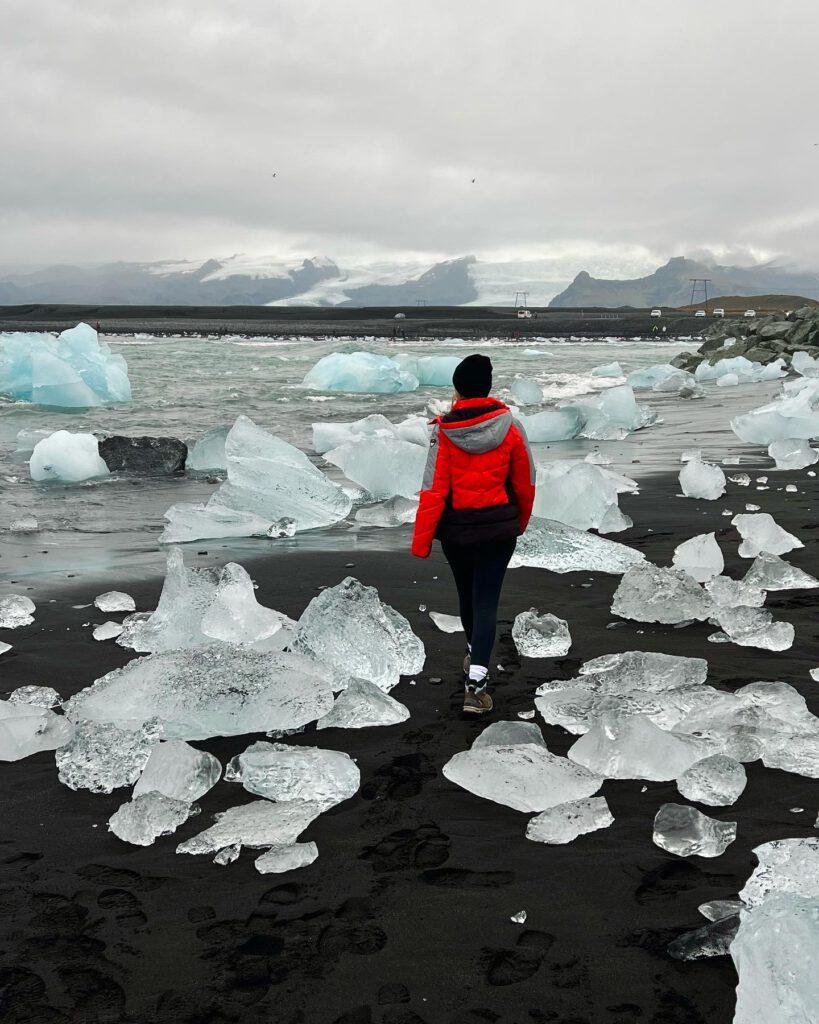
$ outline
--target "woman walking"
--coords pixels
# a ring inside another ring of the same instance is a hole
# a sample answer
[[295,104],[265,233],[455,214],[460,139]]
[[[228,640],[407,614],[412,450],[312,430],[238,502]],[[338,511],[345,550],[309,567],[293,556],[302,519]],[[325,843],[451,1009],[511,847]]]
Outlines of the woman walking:
[[489,396],[492,383],[492,364],[488,357],[474,353],[463,360],[452,375],[455,394],[451,411],[434,421],[414,531],[412,554],[428,558],[434,538],[438,538],[453,574],[458,593],[461,619],[467,640],[463,711],[470,714],[487,714],[494,705],[487,689],[489,660],[495,640],[498,603],[505,573],[519,536],[527,527],[534,500],[534,466],[525,433],[504,403]]

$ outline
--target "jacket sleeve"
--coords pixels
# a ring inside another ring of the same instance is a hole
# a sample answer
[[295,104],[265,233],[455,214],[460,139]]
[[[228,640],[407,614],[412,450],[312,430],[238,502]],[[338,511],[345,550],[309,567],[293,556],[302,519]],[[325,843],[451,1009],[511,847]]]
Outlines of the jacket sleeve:
[[536,477],[534,461],[524,428],[516,422],[512,428],[516,433],[512,450],[510,469],[510,482],[518,505],[521,530],[526,531],[532,512],[535,495],[535,483]]
[[447,442],[439,439],[437,426],[433,431],[430,441],[430,447],[426,465],[415,523],[411,550],[413,555],[424,558],[429,556],[437,527],[445,507],[450,488],[450,462]]

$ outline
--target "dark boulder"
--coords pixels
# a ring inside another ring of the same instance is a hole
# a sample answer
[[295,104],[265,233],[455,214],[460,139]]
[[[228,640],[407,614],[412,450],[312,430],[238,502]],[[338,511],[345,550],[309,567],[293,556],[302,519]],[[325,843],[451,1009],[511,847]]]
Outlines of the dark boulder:
[[188,450],[187,445],[178,439],[167,437],[130,437],[114,435],[99,441],[99,453],[111,472],[121,472],[145,475],[169,475],[184,472]]

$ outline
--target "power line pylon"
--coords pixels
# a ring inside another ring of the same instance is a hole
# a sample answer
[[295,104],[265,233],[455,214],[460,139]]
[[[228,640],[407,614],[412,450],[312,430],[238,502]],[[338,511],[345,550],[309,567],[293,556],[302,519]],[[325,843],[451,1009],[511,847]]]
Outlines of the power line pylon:
[[707,313],[708,299],[708,286],[711,282],[711,279],[692,278],[690,281],[692,285],[691,298],[690,306],[694,306],[695,294],[696,292],[701,289],[704,295],[704,307]]
[[516,291],[515,295],[514,308],[528,308],[528,292],[524,291]]

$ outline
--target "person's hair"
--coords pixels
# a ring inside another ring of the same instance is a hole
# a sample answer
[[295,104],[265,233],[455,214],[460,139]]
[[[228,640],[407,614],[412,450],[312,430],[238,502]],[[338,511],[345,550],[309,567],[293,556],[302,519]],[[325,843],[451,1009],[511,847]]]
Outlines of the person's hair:
[[492,364],[490,358],[482,354],[476,353],[468,356],[459,363],[453,374],[452,382],[455,389],[462,398],[488,397],[492,387]]

